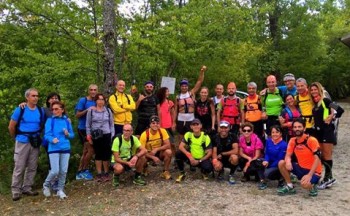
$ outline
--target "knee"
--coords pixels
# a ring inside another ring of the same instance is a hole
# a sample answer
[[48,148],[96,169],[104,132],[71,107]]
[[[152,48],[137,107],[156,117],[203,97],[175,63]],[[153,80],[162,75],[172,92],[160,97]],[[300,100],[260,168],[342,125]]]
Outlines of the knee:
[[117,174],[121,174],[124,170],[123,166],[120,164],[116,164],[118,163],[114,164],[113,169],[114,169],[114,173]]
[[285,167],[286,165],[286,164],[285,160],[280,160],[278,164],[278,168],[280,169]]
[[165,159],[166,158],[170,158],[172,156],[172,152],[171,149],[166,149],[164,152]]

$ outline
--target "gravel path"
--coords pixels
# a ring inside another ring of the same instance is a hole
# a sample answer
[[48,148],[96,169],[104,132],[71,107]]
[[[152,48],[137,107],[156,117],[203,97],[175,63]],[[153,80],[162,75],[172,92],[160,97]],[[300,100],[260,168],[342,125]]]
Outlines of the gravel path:
[[[189,173],[189,177],[182,184],[177,184],[172,181],[164,181],[159,179],[160,168],[152,168],[153,172],[147,179],[149,184],[145,187],[135,186],[130,182],[130,174],[124,175],[120,188],[114,189],[110,183],[100,184],[93,182],[83,182],[73,181],[67,185],[67,193],[69,198],[61,202],[55,197],[46,200],[42,195],[32,198],[26,197],[17,202],[12,202],[9,195],[0,197],[0,211],[5,215],[135,215],[247,215],[251,216],[258,215],[285,215],[350,215],[350,168],[349,164],[350,146],[348,138],[350,137],[349,125],[350,121],[350,103],[340,103],[346,110],[340,122],[338,142],[334,152],[334,175],[338,183],[331,188],[319,192],[318,197],[309,197],[307,191],[302,190],[297,183],[297,194],[289,196],[278,196],[276,192],[277,182],[269,182],[267,190],[259,191],[255,182],[241,183],[230,185],[225,181],[220,182],[213,180],[203,181],[198,171],[194,173]],[[236,172],[236,179],[240,179],[241,173]]]

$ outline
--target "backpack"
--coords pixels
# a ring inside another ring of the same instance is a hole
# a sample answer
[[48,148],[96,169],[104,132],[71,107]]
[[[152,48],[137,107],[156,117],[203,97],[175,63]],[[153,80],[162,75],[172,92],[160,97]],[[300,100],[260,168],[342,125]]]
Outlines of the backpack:
[[[244,110],[245,112],[250,111],[258,110],[262,110],[261,99],[259,95],[258,98],[255,102],[249,103],[248,103],[247,98],[247,96],[244,100]],[[257,104],[258,106],[258,108],[256,109],[249,109],[248,111],[248,104],[253,104]]]
[[338,104],[334,102],[333,102],[328,106],[331,108],[333,108],[336,112],[335,118],[340,118],[344,112],[344,109]]
[[295,149],[297,145],[303,145],[309,149],[311,153],[312,152],[314,154],[316,154],[321,160],[321,154],[320,150],[318,150],[315,152],[313,152],[311,148],[308,146],[307,142],[310,136],[308,134],[306,138],[303,142],[299,143],[298,143],[296,138],[295,140],[295,144],[293,149],[292,160],[293,161],[297,162],[297,158],[295,154]]
[[[146,132],[146,144],[149,140],[150,134],[150,129],[147,129]],[[158,133],[160,134],[160,138],[163,144],[163,134],[162,134],[160,129],[158,129]]]
[[39,132],[43,129],[44,125],[43,112],[42,108],[39,106],[37,106],[40,116],[40,128],[39,130],[34,132],[30,132],[20,131],[19,127],[20,127],[21,120],[23,119],[24,111],[25,113],[25,108],[21,108],[19,116],[16,127],[16,131],[15,133],[16,135],[21,134],[35,134]]
[[[235,98],[235,100],[229,100],[231,101],[235,101],[231,104],[228,104],[227,102],[227,98],[226,96],[223,100],[221,112],[221,118],[225,118],[223,117],[229,118],[233,118],[233,122],[229,120],[228,121],[229,123],[233,125],[234,124],[238,124],[238,120],[240,117],[240,98],[238,97]],[[227,107],[231,107],[229,106],[234,107],[235,105],[236,109],[237,110],[230,111],[232,110],[226,109],[224,108]]]
[[[109,101],[109,100],[108,98],[107,104],[107,108],[108,108],[114,113],[115,113],[113,109],[111,107]],[[128,105],[130,105],[130,99],[128,95],[124,93],[123,93],[127,99]],[[117,101],[117,96],[115,92],[114,95],[113,93],[116,103]]]

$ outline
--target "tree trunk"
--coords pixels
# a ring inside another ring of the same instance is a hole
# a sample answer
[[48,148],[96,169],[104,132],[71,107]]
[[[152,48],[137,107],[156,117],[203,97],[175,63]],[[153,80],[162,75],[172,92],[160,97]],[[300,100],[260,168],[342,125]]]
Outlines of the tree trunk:
[[114,70],[115,62],[115,54],[116,44],[115,35],[116,7],[115,0],[104,0],[103,5],[103,34],[104,56],[104,82],[103,89],[105,94],[109,95],[114,91],[114,87],[116,83],[117,77]]

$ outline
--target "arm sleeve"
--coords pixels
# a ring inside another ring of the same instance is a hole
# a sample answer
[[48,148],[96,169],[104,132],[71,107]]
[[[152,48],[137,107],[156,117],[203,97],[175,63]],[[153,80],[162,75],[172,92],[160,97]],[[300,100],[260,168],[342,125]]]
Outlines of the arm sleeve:
[[11,120],[16,121],[14,122],[18,122],[20,120],[18,119],[20,114],[20,109],[18,106],[14,111],[12,115],[11,116]]
[[144,131],[141,135],[139,141],[142,147],[146,148],[146,143],[147,139],[145,138],[147,138],[146,131]]
[[78,111],[83,111],[85,108],[85,101],[83,101],[87,99],[85,98],[80,98],[75,108],[76,113]]

